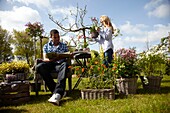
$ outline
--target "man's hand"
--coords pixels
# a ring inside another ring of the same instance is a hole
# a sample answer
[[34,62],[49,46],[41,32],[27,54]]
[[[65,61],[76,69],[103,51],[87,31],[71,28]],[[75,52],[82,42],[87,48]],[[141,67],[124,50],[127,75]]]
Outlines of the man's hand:
[[73,52],[71,53],[70,54],[70,58],[73,58],[75,54]]
[[52,61],[48,59],[44,59],[43,62],[50,62]]

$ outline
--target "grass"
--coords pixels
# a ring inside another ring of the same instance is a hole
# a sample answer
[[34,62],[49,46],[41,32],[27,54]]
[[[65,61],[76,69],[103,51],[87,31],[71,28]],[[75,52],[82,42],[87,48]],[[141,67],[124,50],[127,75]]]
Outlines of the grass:
[[[29,102],[21,104],[22,105],[12,106],[1,106],[0,109],[0,113],[169,113],[170,111],[170,76],[165,76],[162,80],[161,86],[161,90],[158,92],[154,92],[144,91],[142,88],[140,80],[138,78],[138,87],[137,94],[133,95],[129,95],[128,97],[124,98],[119,98],[117,94],[115,100],[107,100],[103,99],[95,100],[82,100],[80,94],[81,85],[75,90],[68,94],[67,97],[63,98],[60,103],[61,104],[60,106],[56,106],[52,104],[47,101],[50,97],[51,93],[49,92],[45,92],[41,91],[39,96],[37,97],[36,97],[34,92],[31,92],[31,98]],[[77,79],[78,78],[73,78],[73,83],[75,83]]]

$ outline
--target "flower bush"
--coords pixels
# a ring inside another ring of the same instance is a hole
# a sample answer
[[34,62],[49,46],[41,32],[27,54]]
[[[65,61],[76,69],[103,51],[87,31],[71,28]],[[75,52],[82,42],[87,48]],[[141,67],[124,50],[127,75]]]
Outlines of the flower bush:
[[147,51],[149,52],[144,52],[140,53],[138,61],[140,69],[141,75],[148,76],[159,76],[165,74],[166,64],[166,59],[165,54],[159,52]]
[[75,73],[79,78],[83,72],[86,75],[82,76],[88,79],[84,81],[82,79],[82,83],[84,88],[95,89],[114,88],[113,87],[114,81],[115,79],[114,70],[111,69],[113,68],[108,68],[104,65],[102,61],[104,61],[100,58],[99,54],[97,54],[94,50],[91,55],[92,55],[92,61],[91,59],[88,63],[87,61],[87,67],[85,68],[79,67],[81,66],[76,66],[74,67]]
[[135,48],[130,48],[128,49],[122,48],[118,50],[117,50],[114,55],[114,60],[112,65],[113,71],[114,69],[117,76],[117,78],[123,77],[128,78],[130,78],[135,76],[137,76],[135,75],[139,73],[139,69],[137,63],[136,64],[137,58],[137,56]]
[[3,74],[10,74],[21,73],[25,73],[29,72],[29,66],[26,62],[22,61],[15,61],[8,63],[8,62],[0,64],[0,73]]

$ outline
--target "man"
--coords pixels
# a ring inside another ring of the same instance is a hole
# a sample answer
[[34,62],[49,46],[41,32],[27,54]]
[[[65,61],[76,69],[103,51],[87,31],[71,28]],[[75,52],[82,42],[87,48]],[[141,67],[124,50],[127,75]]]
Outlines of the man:
[[[61,53],[68,52],[68,48],[67,45],[61,42],[60,43],[60,38],[58,30],[54,29],[50,31],[50,36],[51,40],[49,40],[49,42],[44,45],[43,50],[43,62],[38,64],[36,67],[37,72],[41,75],[44,81],[46,82],[47,86],[49,89],[53,94],[51,98],[48,101],[54,104],[59,105],[59,101],[63,96],[65,92],[66,82],[66,74],[68,65],[65,60],[66,59],[56,58],[58,57],[51,59],[47,58],[47,53],[55,52],[56,53]],[[58,73],[58,81],[59,82],[55,83],[50,73],[52,70],[56,70]]]

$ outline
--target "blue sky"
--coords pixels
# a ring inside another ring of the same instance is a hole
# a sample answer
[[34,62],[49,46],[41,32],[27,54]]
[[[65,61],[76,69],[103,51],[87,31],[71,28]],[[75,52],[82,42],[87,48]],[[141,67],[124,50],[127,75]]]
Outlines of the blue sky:
[[[25,24],[29,22],[33,23],[37,21],[42,23],[44,27],[45,31],[44,35],[48,35],[48,34],[52,28],[56,28],[56,24],[55,24],[49,19],[48,14],[52,14],[55,20],[62,21],[60,20],[68,15],[68,21],[62,24],[67,27],[69,23],[73,23],[73,18],[69,12],[70,10],[75,11],[78,3],[80,8],[84,8],[85,5],[87,5],[87,12],[84,23],[87,25],[91,24],[90,17],[95,17],[99,18],[101,14],[102,15],[108,15],[111,19],[112,22],[115,27],[120,29],[120,30],[123,35],[115,38],[113,41],[114,45],[114,50],[124,47],[124,48],[135,47],[138,52],[140,52],[147,49],[146,44],[148,41],[149,47],[159,43],[161,38],[169,35],[168,32],[170,32],[170,0],[0,0],[0,24],[3,28],[9,30],[7,31],[11,31],[14,29],[21,31],[25,29]],[[90,46],[91,49],[98,50],[99,48],[98,44]],[[68,38],[71,34],[67,34],[64,38]]]

